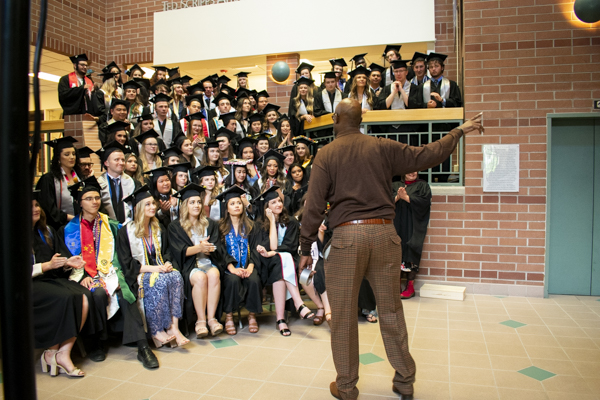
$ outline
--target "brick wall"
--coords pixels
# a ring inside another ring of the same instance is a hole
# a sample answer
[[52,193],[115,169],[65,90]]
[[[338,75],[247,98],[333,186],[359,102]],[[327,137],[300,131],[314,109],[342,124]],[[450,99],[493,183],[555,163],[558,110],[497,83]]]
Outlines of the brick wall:
[[[267,91],[270,95],[269,102],[281,106],[279,113],[288,113],[289,99],[291,91],[294,85],[295,77],[294,71],[296,70],[299,64],[299,54],[295,53],[289,53],[287,54],[280,54],[271,56],[267,56]],[[274,64],[280,61],[282,61],[287,63],[290,69],[290,75],[286,81],[281,83],[274,82],[271,77],[271,70]]]

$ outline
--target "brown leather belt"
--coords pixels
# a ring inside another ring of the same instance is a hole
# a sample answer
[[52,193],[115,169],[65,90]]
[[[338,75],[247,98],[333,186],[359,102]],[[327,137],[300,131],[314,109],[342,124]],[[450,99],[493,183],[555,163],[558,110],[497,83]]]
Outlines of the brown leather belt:
[[346,222],[339,225],[337,226],[340,227],[350,225],[367,225],[392,224],[393,222],[392,220],[382,219],[367,219],[363,220],[355,220]]

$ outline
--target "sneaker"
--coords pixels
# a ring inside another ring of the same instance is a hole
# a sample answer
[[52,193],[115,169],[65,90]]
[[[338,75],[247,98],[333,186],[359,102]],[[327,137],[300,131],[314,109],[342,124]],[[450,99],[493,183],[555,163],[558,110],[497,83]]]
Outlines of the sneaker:
[[402,262],[401,266],[401,270],[404,272],[411,272],[411,268],[410,268],[407,266],[406,266],[405,262]]

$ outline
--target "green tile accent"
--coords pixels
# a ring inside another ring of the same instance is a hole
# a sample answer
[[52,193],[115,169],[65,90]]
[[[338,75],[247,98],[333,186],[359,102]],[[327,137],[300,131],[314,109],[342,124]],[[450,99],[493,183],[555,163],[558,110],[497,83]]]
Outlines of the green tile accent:
[[229,347],[233,346],[237,346],[238,344],[235,340],[231,338],[230,338],[225,339],[213,340],[209,342],[217,349]]
[[506,321],[500,322],[500,324],[513,328],[517,328],[528,325],[514,320],[508,320]]
[[361,364],[366,365],[367,365],[379,362],[384,361],[382,358],[372,353],[367,353],[363,354],[360,354],[359,359]]
[[532,366],[518,371],[520,373],[524,375],[537,380],[540,381],[550,378],[557,375],[551,372],[534,366]]

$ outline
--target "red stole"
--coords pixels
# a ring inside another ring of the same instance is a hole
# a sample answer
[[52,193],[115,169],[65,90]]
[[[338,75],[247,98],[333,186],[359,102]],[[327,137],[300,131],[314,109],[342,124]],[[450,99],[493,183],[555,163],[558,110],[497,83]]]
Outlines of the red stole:
[[[74,72],[73,72],[68,75],[69,81],[69,87],[72,88],[78,87],[80,86],[78,78],[76,73]],[[92,81],[86,76],[85,78],[84,76],[84,83],[90,86],[89,87],[88,91],[88,96],[91,96],[91,92],[93,87],[94,86]]]
[[96,221],[90,222],[81,217],[81,224],[80,222],[81,230],[81,255],[86,264],[85,265],[85,270],[89,276],[94,277],[97,275],[96,252],[95,245],[94,230],[93,228]]

